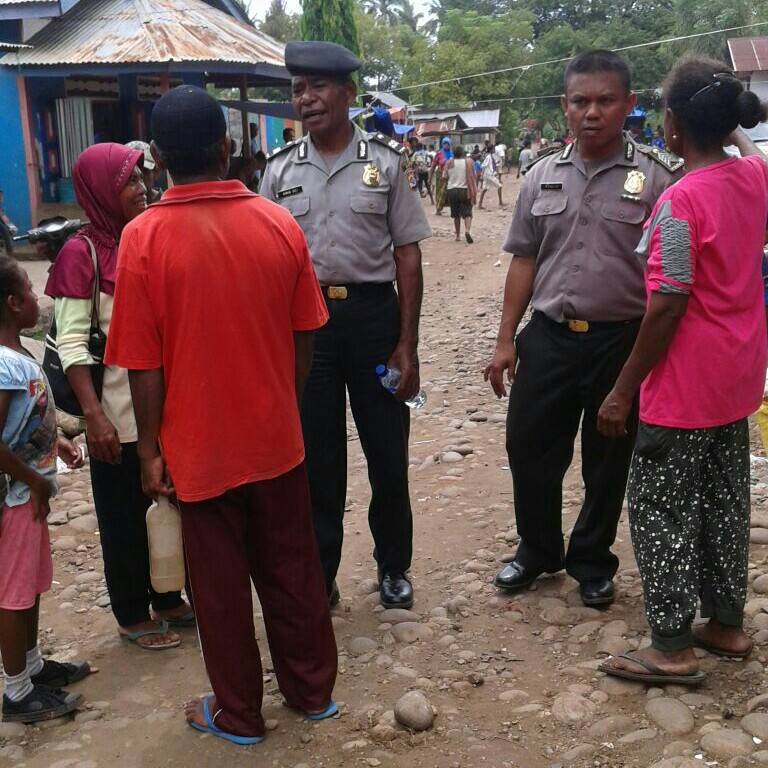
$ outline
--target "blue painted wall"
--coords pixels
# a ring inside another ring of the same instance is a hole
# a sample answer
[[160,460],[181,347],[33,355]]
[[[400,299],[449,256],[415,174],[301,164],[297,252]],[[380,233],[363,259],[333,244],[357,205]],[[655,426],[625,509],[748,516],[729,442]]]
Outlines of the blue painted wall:
[[[15,73],[7,67],[1,67],[0,72],[0,146],[0,188],[4,193],[4,207],[10,218],[21,230],[28,229],[31,225],[29,200],[26,177],[26,165],[22,133],[18,94]],[[0,22],[0,39],[9,42],[19,42],[18,22]]]

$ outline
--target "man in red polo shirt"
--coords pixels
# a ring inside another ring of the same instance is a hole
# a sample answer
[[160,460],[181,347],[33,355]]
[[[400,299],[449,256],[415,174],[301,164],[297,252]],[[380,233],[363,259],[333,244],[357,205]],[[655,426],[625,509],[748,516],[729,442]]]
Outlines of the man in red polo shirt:
[[176,493],[181,512],[188,569],[205,663],[214,694],[186,705],[189,725],[239,744],[253,744],[263,739],[262,669],[254,632],[251,580],[260,598],[274,668],[285,703],[315,720],[337,712],[331,696],[337,669],[336,648],[312,524],[298,404],[311,361],[313,331],[327,322],[327,314],[302,232],[286,210],[252,193],[240,181],[225,181],[230,151],[222,110],[214,99],[195,86],[181,86],[162,96],[152,112],[153,154],[176,183],[157,204],[125,228],[121,240],[107,360],[129,370],[139,435],[138,443],[145,493],[154,497]]

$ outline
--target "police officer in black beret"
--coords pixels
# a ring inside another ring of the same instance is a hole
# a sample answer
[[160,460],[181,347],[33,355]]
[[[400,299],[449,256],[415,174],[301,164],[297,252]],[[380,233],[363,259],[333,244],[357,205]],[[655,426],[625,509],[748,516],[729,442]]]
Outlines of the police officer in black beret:
[[[411,607],[414,593],[406,576],[412,557],[412,518],[408,488],[409,409],[402,402],[419,392],[418,331],[423,285],[419,241],[431,235],[416,189],[416,181],[403,147],[385,135],[365,133],[348,119],[357,90],[351,74],[362,66],[358,58],[344,47],[326,42],[288,42],[284,60],[292,78],[292,99],[306,136],[277,150],[270,158],[261,189],[262,194],[289,209],[303,229],[331,319],[316,335],[313,365],[303,397],[302,417],[315,527],[330,603],[339,601],[335,580],[341,556],[347,477],[346,391],[368,467],[371,490],[369,521],[374,540],[382,606]],[[378,363],[398,368],[403,375],[394,397],[378,381],[375,370]]]

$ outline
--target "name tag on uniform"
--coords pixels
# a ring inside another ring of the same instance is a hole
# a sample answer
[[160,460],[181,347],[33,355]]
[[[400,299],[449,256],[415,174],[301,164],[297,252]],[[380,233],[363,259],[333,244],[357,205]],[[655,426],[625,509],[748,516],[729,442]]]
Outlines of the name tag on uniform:
[[559,182],[542,182],[540,186],[541,190],[562,190],[563,184]]
[[302,186],[298,186],[282,190],[276,193],[276,198],[281,199],[295,195],[300,193],[304,190]]

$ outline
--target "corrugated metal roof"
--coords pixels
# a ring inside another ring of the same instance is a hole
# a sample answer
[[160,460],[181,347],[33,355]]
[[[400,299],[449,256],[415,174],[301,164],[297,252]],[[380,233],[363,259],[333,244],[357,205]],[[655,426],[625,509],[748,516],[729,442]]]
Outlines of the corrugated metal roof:
[[733,38],[728,40],[728,46],[734,69],[737,73],[745,73],[768,70],[768,37],[755,37]]
[[186,62],[264,63],[282,66],[284,62],[284,46],[266,35],[199,0],[82,0],[75,7],[61,17],[53,20],[28,41],[36,50],[12,54],[0,59],[0,63],[13,66],[111,64]]
[[370,97],[374,100],[378,100],[379,101],[388,107],[396,108],[400,108],[408,106],[408,103],[390,92],[369,92],[364,95]]
[[31,46],[23,44],[11,43],[0,42],[0,52],[12,52],[22,50],[31,49]]
[[0,0],[0,6],[8,6],[24,4],[35,3],[42,3],[54,5],[58,5],[58,0]]
[[467,128],[486,128],[499,126],[500,112],[499,108],[489,110],[456,110],[450,111],[430,112],[422,110],[414,114],[412,119],[416,121],[433,120],[443,120],[453,117],[458,117],[466,124]]

